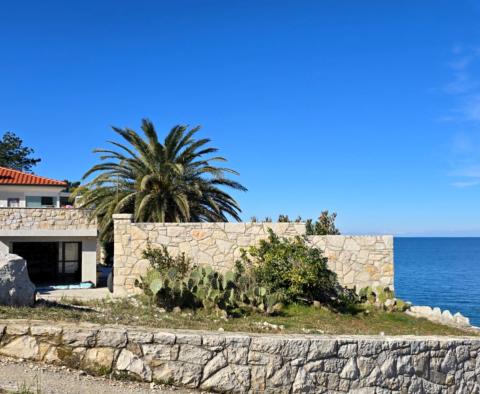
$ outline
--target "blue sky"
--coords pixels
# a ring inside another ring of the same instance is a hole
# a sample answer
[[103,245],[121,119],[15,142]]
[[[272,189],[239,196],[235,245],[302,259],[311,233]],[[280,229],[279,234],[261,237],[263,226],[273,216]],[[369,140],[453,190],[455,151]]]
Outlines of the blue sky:
[[209,137],[241,174],[239,179],[250,191],[236,196],[243,209],[243,218],[273,216],[283,213],[314,218],[323,208],[338,212],[339,229],[349,233],[367,233],[480,235],[480,6],[473,1],[236,1],[41,1],[1,2],[0,10],[0,133],[9,130],[19,134],[43,161],[35,170],[39,175],[76,180],[97,160],[91,151],[114,137],[109,125],[138,128],[141,118],[149,117],[163,133],[178,123],[204,126],[200,135]]

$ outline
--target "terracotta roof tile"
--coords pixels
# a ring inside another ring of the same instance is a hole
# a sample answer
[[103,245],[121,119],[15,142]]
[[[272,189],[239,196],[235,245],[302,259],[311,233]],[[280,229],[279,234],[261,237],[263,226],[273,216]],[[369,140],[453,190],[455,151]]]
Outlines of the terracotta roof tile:
[[25,173],[20,171],[7,168],[3,167],[0,167],[0,185],[34,185],[57,186],[66,186],[66,182],[51,179],[39,176],[32,174]]

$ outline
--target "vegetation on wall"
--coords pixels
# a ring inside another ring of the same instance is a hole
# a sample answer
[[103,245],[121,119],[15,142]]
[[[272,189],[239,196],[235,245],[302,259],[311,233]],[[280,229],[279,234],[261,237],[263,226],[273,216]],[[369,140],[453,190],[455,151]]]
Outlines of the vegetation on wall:
[[31,172],[32,168],[38,164],[41,160],[41,159],[30,157],[35,151],[31,148],[24,146],[22,139],[12,132],[6,132],[0,141],[0,166],[9,168],[25,172]]
[[324,210],[326,211],[322,211],[316,222],[313,222],[310,218],[306,222],[306,235],[339,235],[340,231],[336,227],[335,222],[337,215],[336,213],[329,214],[329,210]]
[[[330,214],[328,210],[323,210],[315,223],[312,219],[308,219],[305,221],[306,227],[306,235],[340,235],[340,232],[336,226],[335,223],[337,216],[336,212]],[[278,217],[277,222],[282,223],[302,223],[302,216],[297,216],[293,221],[289,216],[285,214],[280,214]],[[266,222],[272,222],[272,218],[267,216],[263,221]],[[250,220],[252,222],[257,222],[258,220],[256,216],[252,216]]]
[[175,276],[184,279],[193,266],[191,258],[187,257],[185,253],[181,253],[176,256],[171,256],[166,246],[164,244],[159,248],[151,247],[153,246],[148,242],[147,247],[143,252],[142,257],[148,260],[152,269],[152,270],[164,273],[172,269],[176,269]]
[[154,248],[149,244],[142,256],[150,261],[151,269],[137,284],[161,306],[170,309],[175,307],[200,308],[218,311],[231,315],[241,315],[251,312],[259,312],[270,314],[280,310],[283,304],[318,302],[334,309],[346,309],[357,302],[358,298],[354,292],[339,285],[336,274],[327,268],[327,260],[319,249],[308,245],[301,236],[294,239],[280,238],[270,230],[268,239],[243,251],[241,259],[236,263],[234,270],[221,273],[209,267],[200,267],[192,266],[192,261],[183,254],[172,257],[165,246]]
[[112,128],[126,143],[111,141],[112,149],[95,149],[100,155],[101,163],[94,166],[84,175],[84,181],[92,175],[93,179],[85,183],[84,188],[77,189],[82,196],[81,206],[93,209],[92,216],[98,217],[100,234],[103,240],[112,240],[112,214],[117,213],[132,213],[138,222],[171,222],[226,221],[230,218],[240,221],[240,207],[233,197],[227,193],[225,189],[245,191],[245,187],[227,176],[239,174],[233,170],[216,164],[227,161],[223,157],[216,155],[217,149],[208,145],[211,140],[194,138],[200,127],[175,126],[161,143],[152,121],[143,119],[141,128],[143,136],[130,129]]
[[241,265],[237,265],[234,270],[221,273],[208,266],[191,266],[191,259],[187,258],[182,254],[172,258],[165,246],[153,248],[149,245],[142,255],[150,261],[151,268],[137,285],[141,287],[147,295],[151,296],[159,306],[169,309],[177,307],[196,308],[201,308],[211,311],[220,312],[225,315],[243,315],[249,312],[260,312],[268,314],[274,312],[274,306],[279,300],[276,294],[268,294],[266,289],[258,285],[254,279],[245,272]]
[[252,246],[242,253],[242,264],[248,268],[258,284],[266,288],[269,293],[278,293],[284,302],[291,303],[320,301],[318,302],[335,307],[342,307],[357,301],[355,293],[341,286],[337,279],[337,275],[326,266],[328,261],[320,249],[308,245],[303,237],[296,237],[292,239],[278,237],[270,228],[268,239],[260,241],[258,245]]

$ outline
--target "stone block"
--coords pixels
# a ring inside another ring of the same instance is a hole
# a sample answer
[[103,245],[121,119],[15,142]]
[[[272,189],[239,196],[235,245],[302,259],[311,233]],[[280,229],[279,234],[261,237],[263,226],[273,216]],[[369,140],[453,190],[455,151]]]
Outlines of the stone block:
[[37,342],[35,338],[30,336],[21,336],[0,347],[0,355],[2,355],[16,358],[31,359],[37,359],[39,356],[39,347]]
[[119,348],[124,347],[127,343],[127,333],[125,329],[102,328],[98,331],[97,335],[96,346],[102,347],[106,347]]
[[202,375],[202,366],[194,364],[190,364],[174,361],[167,361],[158,365],[153,368],[153,378],[155,382],[177,385],[192,388],[196,388],[199,386]]
[[114,360],[115,349],[106,347],[104,348],[97,348],[87,349],[85,355],[82,360],[81,364],[81,368],[94,374],[100,374],[102,375],[110,372],[112,368],[113,358]]
[[123,371],[131,373],[143,380],[149,382],[152,380],[152,372],[149,366],[145,364],[144,360],[127,349],[123,349],[120,354],[116,362],[115,369],[119,371]]
[[69,346],[76,347],[82,346],[85,347],[91,347],[95,345],[96,341],[96,336],[98,329],[81,328],[67,327],[63,329],[62,339],[62,343]]

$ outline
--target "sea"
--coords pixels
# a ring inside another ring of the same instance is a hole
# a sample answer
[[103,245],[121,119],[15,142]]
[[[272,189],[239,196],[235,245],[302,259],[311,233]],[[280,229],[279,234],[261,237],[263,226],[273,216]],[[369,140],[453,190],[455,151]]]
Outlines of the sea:
[[419,238],[395,237],[394,242],[395,292],[397,297],[406,301],[410,301],[416,305],[427,305],[433,307],[439,307],[443,310],[447,309],[453,314],[459,312],[470,319],[471,324],[480,327],[480,238],[444,238],[440,237],[430,238],[425,237]]

